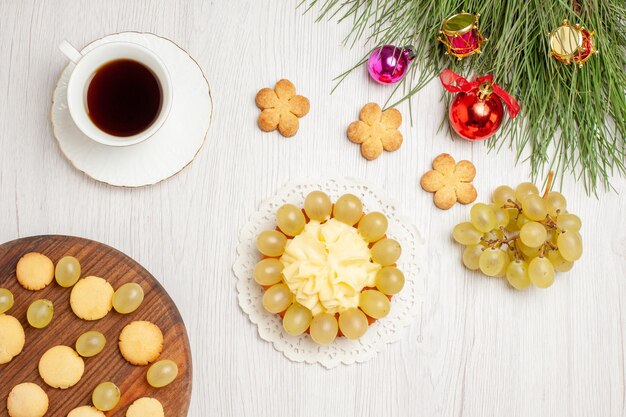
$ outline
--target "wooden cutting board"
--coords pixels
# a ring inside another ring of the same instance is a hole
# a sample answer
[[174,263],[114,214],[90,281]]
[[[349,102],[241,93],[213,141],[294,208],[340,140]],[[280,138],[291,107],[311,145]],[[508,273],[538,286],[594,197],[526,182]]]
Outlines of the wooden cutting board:
[[[7,416],[6,399],[13,386],[23,382],[34,382],[45,390],[49,398],[49,408],[46,416],[65,417],[70,410],[81,405],[91,405],[91,393],[100,382],[112,381],[120,388],[122,396],[119,405],[106,416],[124,417],[129,404],[144,396],[157,398],[163,405],[166,417],[186,417],[188,412],[192,382],[192,363],[189,343],[184,324],[177,308],[172,300],[154,277],[138,263],[119,251],[101,243],[77,237],[50,235],[23,238],[0,245],[0,287],[8,288],[14,294],[15,304],[6,314],[16,317],[24,327],[26,338],[24,350],[8,364],[0,365],[0,416]],[[69,305],[71,288],[63,288],[54,282],[41,291],[27,291],[16,281],[15,270],[19,258],[29,252],[39,252],[49,257],[55,264],[65,255],[75,256],[80,262],[82,269],[81,277],[92,275],[104,278],[116,289],[124,283],[133,282],[140,284],[146,296],[140,308],[129,315],[122,315],[113,310],[103,319],[96,321],[84,321],[75,316]],[[152,388],[146,381],[146,373],[149,366],[134,366],[125,361],[121,355],[117,343],[120,332],[126,324],[137,320],[146,320],[158,325],[164,336],[164,349],[159,359],[170,359],[177,363],[179,370],[178,376],[174,382],[161,389]],[[97,330],[103,333],[107,340],[106,348],[95,357],[85,359],[85,372],[80,382],[73,387],[64,390],[51,388],[42,380],[38,372],[38,360],[47,349],[60,344],[74,347],[77,337],[89,330]],[[42,330],[33,328],[27,323],[26,312],[31,302],[40,298],[50,299],[54,305],[54,317],[50,325]]]

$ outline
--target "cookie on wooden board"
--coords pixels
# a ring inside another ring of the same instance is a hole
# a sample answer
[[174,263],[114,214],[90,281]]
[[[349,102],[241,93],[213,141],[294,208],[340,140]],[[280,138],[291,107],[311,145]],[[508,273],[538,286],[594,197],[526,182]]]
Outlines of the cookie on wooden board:
[[159,357],[163,347],[163,335],[159,327],[152,323],[147,321],[134,321],[124,327],[119,338],[119,348],[122,355],[128,362],[134,365],[145,365],[154,361]]
[[105,417],[104,413],[91,406],[81,406],[76,408],[75,408],[68,413],[67,417]]
[[164,410],[162,404],[155,398],[144,397],[135,401],[128,409],[126,413],[126,417],[164,417]]
[[40,359],[38,367],[40,375],[46,384],[54,388],[66,389],[75,385],[79,382],[83,375],[84,371],[84,361],[75,350],[67,346],[59,345],[49,349],[44,353]]
[[10,362],[13,358],[22,352],[25,342],[25,334],[22,325],[15,317],[4,314],[0,314],[0,365]]
[[114,292],[113,288],[107,281],[102,278],[93,276],[89,276],[78,281],[72,289],[70,297],[70,305],[73,311],[79,318],[90,321],[98,320],[106,316],[112,307],[112,299]]
[[54,264],[48,257],[40,253],[32,252],[26,254],[19,259],[16,268],[16,276],[18,281],[25,289],[34,291],[43,289],[44,288],[51,283],[54,277]]
[[7,409],[10,417],[43,417],[47,412],[49,404],[48,396],[42,388],[33,383],[21,383],[12,388],[7,399]]

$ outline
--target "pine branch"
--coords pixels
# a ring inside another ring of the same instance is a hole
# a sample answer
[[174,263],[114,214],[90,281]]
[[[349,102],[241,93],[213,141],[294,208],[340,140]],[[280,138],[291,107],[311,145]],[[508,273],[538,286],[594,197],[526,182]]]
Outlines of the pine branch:
[[[401,85],[392,91],[385,106],[391,107],[411,98],[444,69],[449,68],[464,75],[493,73],[497,82],[514,95],[522,105],[521,117],[505,125],[498,135],[487,142],[488,146],[499,149],[506,143],[515,148],[518,161],[527,146],[531,149],[529,160],[534,181],[553,168],[562,182],[564,176],[570,175],[583,183],[588,193],[596,193],[599,185],[609,189],[612,175],[626,175],[626,3],[622,0],[580,0],[572,2],[563,0],[539,0],[486,2],[475,0],[302,0],[307,12],[317,6],[319,19],[352,20],[352,28],[343,43],[352,47],[361,40],[372,47],[358,63],[336,78],[335,88],[355,69],[363,65],[372,50],[381,44],[413,45],[416,57]],[[436,39],[441,20],[462,10],[480,14],[480,29],[489,39],[480,55],[457,61],[444,54],[444,49]],[[549,45],[547,33],[560,25],[563,18],[595,30],[595,44],[600,53],[590,59],[581,70],[573,65],[567,66],[549,57]]]

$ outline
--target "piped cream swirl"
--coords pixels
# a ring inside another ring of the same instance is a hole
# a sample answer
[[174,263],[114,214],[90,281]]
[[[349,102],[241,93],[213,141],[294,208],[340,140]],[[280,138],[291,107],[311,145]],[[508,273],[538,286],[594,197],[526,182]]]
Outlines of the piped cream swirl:
[[343,311],[349,308],[358,306],[360,292],[365,287],[374,287],[377,272],[382,266],[371,261],[371,253],[367,243],[360,235],[356,229],[335,219],[331,219],[321,225],[319,221],[310,221],[301,234],[288,241],[284,253],[280,259],[284,266],[283,272],[284,280],[293,293],[298,302],[311,310],[314,315],[324,312],[332,314]]

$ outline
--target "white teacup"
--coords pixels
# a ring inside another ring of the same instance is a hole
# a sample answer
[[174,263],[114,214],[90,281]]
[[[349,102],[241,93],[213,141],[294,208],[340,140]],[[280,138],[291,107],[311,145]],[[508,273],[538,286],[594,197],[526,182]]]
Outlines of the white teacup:
[[[68,85],[67,94],[68,107],[72,118],[77,127],[87,136],[93,140],[102,144],[112,146],[127,146],[139,143],[154,135],[161,127],[168,116],[172,103],[172,90],[171,79],[166,67],[157,55],[143,46],[129,42],[112,42],[101,45],[83,54],[82,54],[65,40],[58,46],[68,58],[76,64],[71,74]],[[121,137],[112,135],[102,130],[94,124],[89,115],[86,97],[88,88],[92,78],[99,68],[108,63],[120,59],[128,59],[136,61],[149,68],[159,81],[161,88],[161,105],[159,113],[153,123],[140,133],[130,136]]]

